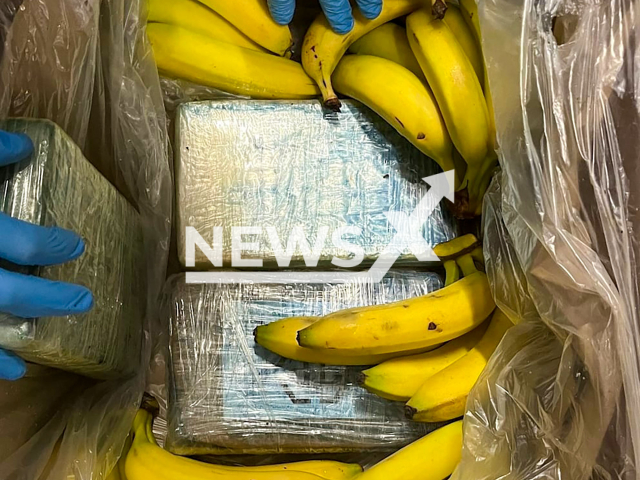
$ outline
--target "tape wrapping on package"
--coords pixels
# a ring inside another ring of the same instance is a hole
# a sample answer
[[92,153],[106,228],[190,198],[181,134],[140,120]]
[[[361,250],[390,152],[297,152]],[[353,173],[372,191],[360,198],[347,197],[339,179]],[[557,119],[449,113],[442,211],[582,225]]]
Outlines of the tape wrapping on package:
[[0,123],[1,129],[28,134],[34,144],[34,154],[27,160],[0,169],[0,211],[18,219],[45,226],[57,226],[75,231],[85,240],[86,251],[79,259],[62,265],[24,268],[4,263],[3,267],[48,279],[81,284],[92,290],[95,304],[90,312],[83,315],[27,320],[0,313],[0,347],[13,350],[29,361],[70,371],[95,378],[112,378],[128,374],[139,362],[142,326],[146,300],[142,248],[142,232],[138,213],[96,169],[85,159],[80,150],[64,132],[52,122],[41,120],[13,119]]
[[[239,266],[231,264],[231,227],[258,227],[262,235],[244,235],[243,242],[260,242],[259,249],[243,251],[242,258],[261,259],[264,266],[276,266],[276,251],[266,229],[273,226],[283,250],[295,228],[301,229],[312,249],[321,228],[327,228],[327,236],[318,256],[319,266],[330,267],[334,256],[349,258],[350,252],[334,242],[332,236],[340,226],[360,229],[362,234],[345,234],[343,238],[363,249],[363,266],[372,263],[389,244],[393,244],[397,231],[386,216],[389,211],[400,211],[409,216],[430,188],[422,179],[441,171],[438,165],[420,152],[371,110],[354,101],[344,101],[341,114],[327,113],[318,101],[265,101],[228,99],[219,101],[184,103],[178,109],[176,124],[176,179],[178,248],[181,261],[185,267],[186,227],[192,227],[210,245],[214,244],[213,227],[223,227],[222,257],[226,266]],[[433,211],[420,231],[430,246],[452,239],[457,233],[456,223],[443,203],[433,205]],[[195,248],[195,266],[205,271],[213,266],[200,249]],[[302,250],[298,244],[292,253],[290,268],[305,266]],[[398,262],[416,262],[413,253],[405,249]]]
[[255,344],[253,334],[255,327],[288,316],[321,315],[344,308],[392,302],[428,293],[443,286],[440,276],[428,272],[393,271],[379,284],[245,284],[239,285],[187,284],[183,275],[171,278],[165,288],[165,304],[171,327],[169,373],[168,435],[165,445],[171,452],[184,455],[211,454],[250,454],[336,452],[368,452],[398,448],[424,435],[432,426],[410,422],[404,418],[403,404],[382,399],[357,386],[357,375],[364,367],[349,367],[308,364],[285,359]]

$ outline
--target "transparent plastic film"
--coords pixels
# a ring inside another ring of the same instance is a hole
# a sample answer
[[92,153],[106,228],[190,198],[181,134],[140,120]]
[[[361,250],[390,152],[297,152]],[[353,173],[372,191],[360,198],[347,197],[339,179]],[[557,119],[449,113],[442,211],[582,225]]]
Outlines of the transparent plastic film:
[[[129,218],[136,219],[122,230],[139,237],[137,261],[116,262],[121,247],[116,242],[102,247],[102,254],[113,248],[114,271],[128,263],[142,267],[141,291],[126,286],[126,292],[114,290],[113,301],[136,305],[125,325],[139,343],[124,341],[130,351],[124,361],[127,373],[106,381],[94,380],[68,372],[30,364],[25,378],[15,382],[0,382],[0,431],[4,432],[0,452],[0,478],[57,480],[72,475],[77,479],[104,479],[118,458],[143,393],[152,341],[158,337],[157,300],[166,269],[171,221],[172,192],[166,119],[159,79],[144,30],[146,4],[139,0],[90,0],[82,2],[59,0],[10,0],[0,5],[0,34],[2,45],[0,60],[0,119],[22,117],[26,123],[43,121],[72,150],[75,163],[67,162],[69,155],[60,155],[61,164],[50,170],[61,177],[68,172],[83,182],[84,171],[78,171],[77,163],[88,162],[96,183],[81,194],[69,185],[68,199],[62,189],[44,208],[49,212],[58,211],[71,222],[65,226],[84,229],[83,215],[91,213],[89,208],[73,218],[66,212],[49,208],[54,200],[57,206],[67,201],[69,206],[90,205],[90,190],[96,187],[96,200],[114,185],[113,196]],[[106,284],[114,280],[107,270],[90,273],[88,267],[84,273]],[[57,142],[44,143],[34,132],[34,143],[55,149]],[[101,228],[98,221],[92,229],[105,228],[122,215],[116,214]],[[24,183],[24,193],[42,185]],[[85,375],[90,374],[82,367],[73,370]],[[73,319],[62,319],[72,325]]]
[[517,325],[505,337],[469,397],[465,422],[463,457],[453,479],[534,479],[635,478],[640,434],[637,406],[639,400],[637,278],[638,184],[638,53],[636,49],[639,6],[636,1],[538,1],[489,0],[478,3],[484,53],[493,97],[502,173],[495,177],[484,202],[484,255],[496,302]]

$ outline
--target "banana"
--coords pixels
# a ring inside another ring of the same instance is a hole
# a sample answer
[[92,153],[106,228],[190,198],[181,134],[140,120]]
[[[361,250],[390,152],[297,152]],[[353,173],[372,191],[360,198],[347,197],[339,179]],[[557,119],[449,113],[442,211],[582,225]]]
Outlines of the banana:
[[513,325],[506,315],[497,308],[486,332],[478,344],[465,355],[428,379],[409,401],[406,406],[406,412],[408,417],[421,422],[438,422],[450,420],[464,415],[467,396],[486,366],[489,359],[497,347],[507,330]]
[[202,3],[220,15],[253,41],[264,48],[281,56],[290,56],[293,40],[289,27],[277,24],[271,17],[266,0],[244,0],[237,2],[226,0],[198,0]]
[[153,436],[152,429],[153,416],[148,412],[142,409],[137,412],[133,427],[133,442],[126,458],[125,467],[126,479],[131,480],[213,480],[231,478],[238,480],[349,480],[362,472],[360,465],[343,463],[334,461],[309,461],[267,466],[249,467],[234,467],[208,464],[187,458],[174,455],[159,447]]
[[290,317],[257,327],[254,331],[256,343],[281,356],[297,361],[330,365],[374,365],[396,357],[397,354],[368,355],[360,356],[342,356],[331,351],[317,350],[300,347],[296,341],[297,333],[302,329],[318,321],[322,317]]
[[476,173],[487,155],[487,148],[489,140],[489,130],[487,108],[483,93],[477,76],[467,56],[451,30],[443,21],[435,19],[427,8],[423,8],[412,13],[407,19],[407,30],[409,42],[436,98],[453,143],[467,164],[467,177]]
[[[493,98],[489,84],[489,78],[487,74],[487,70],[485,65],[483,79],[484,93],[487,104],[487,113],[489,121],[489,144],[487,157],[483,171],[485,172],[491,169],[497,158],[498,142],[496,131],[495,115],[493,109]],[[480,22],[478,16],[478,6],[475,0],[460,0],[460,11],[472,32],[474,33],[477,43],[480,47],[480,52],[482,55],[482,35],[480,29]],[[478,215],[482,208],[482,198],[486,189],[485,185],[489,185],[485,174],[480,173],[477,179],[469,179],[469,183],[475,183],[474,189],[477,191],[469,195],[472,206],[475,204],[475,214]],[[482,64],[486,65],[483,57]]]
[[449,260],[474,250],[477,248],[479,243],[474,234],[467,234],[455,238],[449,241],[438,244],[433,248],[434,253],[438,256],[441,261]]
[[451,475],[460,461],[462,452],[462,421],[457,421],[438,429],[405,447],[372,467],[356,478],[359,480],[443,480]]
[[460,44],[467,57],[470,61],[481,85],[484,85],[484,63],[482,53],[478,42],[476,39],[475,34],[468,25],[461,11],[458,6],[451,4],[443,21],[450,29]]
[[472,330],[489,317],[495,306],[486,276],[483,272],[476,272],[448,286],[423,296],[388,304],[348,309],[330,314],[298,333],[298,344],[307,348],[331,350],[342,355],[364,355],[403,352],[427,347],[456,338]]
[[466,354],[479,342],[487,329],[488,323],[486,321],[470,332],[430,352],[421,354],[396,358],[382,363],[361,373],[360,385],[369,391],[383,398],[396,401],[408,401],[429,378]]
[[125,472],[125,467],[126,457],[130,449],[132,441],[131,435],[129,435],[125,441],[125,444],[121,453],[121,455],[118,461],[110,473],[105,480],[127,480]]
[[455,260],[447,260],[442,263],[445,269],[445,287],[446,287],[454,283],[460,279],[460,270]]
[[351,53],[361,55],[372,55],[390,60],[406,68],[416,75],[420,80],[426,83],[426,79],[409,45],[405,28],[399,25],[390,22],[376,28],[353,43],[348,50]]
[[353,29],[345,35],[336,34],[330,26],[324,14],[320,14],[309,27],[304,39],[302,49],[302,64],[305,70],[317,83],[322,93],[324,104],[329,108],[339,111],[341,105],[332,87],[331,76],[339,61],[352,43],[377,27],[393,19],[409,13],[423,5],[423,0],[388,0],[383,3],[382,11],[376,19],[370,20],[364,18],[356,8],[353,13],[355,21]]
[[156,62],[161,73],[174,78],[181,78],[236,94],[266,99],[297,99],[314,97],[319,93],[317,88],[298,63],[287,59],[221,42],[175,26],[153,23],[147,25],[147,34],[152,46]]
[[348,55],[341,60],[332,77],[336,90],[363,103],[376,112],[421,151],[438,163],[444,171],[455,169],[453,161],[453,146],[446,127],[434,98],[428,87],[407,69],[389,60],[369,55]]
[[149,0],[148,23],[161,23],[178,26],[214,39],[242,47],[264,52],[268,52],[251,40],[215,12],[194,0]]

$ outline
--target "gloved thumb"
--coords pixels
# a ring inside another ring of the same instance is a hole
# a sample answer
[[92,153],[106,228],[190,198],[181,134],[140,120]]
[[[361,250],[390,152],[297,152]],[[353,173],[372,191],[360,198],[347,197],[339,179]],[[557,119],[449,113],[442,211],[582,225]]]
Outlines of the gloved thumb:
[[18,357],[14,354],[0,349],[0,380],[16,380],[24,376],[26,372],[26,366],[23,360]]
[[7,132],[0,130],[0,166],[5,166],[25,159],[33,152],[33,145],[31,139],[27,136],[23,134],[16,134]]

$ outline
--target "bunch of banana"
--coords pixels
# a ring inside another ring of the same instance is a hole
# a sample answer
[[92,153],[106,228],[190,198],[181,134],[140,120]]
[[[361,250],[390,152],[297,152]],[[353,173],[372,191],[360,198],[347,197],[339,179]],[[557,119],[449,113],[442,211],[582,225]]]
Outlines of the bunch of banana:
[[317,17],[309,28],[304,39],[302,49],[302,64],[305,70],[317,83],[322,93],[324,104],[329,108],[339,111],[341,104],[332,86],[331,76],[341,58],[354,42],[377,27],[399,17],[407,14],[419,8],[424,4],[422,0],[388,0],[383,3],[382,11],[376,19],[370,20],[363,17],[357,10],[353,11],[355,20],[353,30],[345,35],[336,34],[331,28],[325,16],[321,14]]
[[132,430],[133,439],[125,461],[125,475],[128,480],[206,480],[230,478],[238,480],[347,480],[358,476],[362,471],[361,465],[321,460],[264,466],[246,467],[238,467],[209,464],[174,455],[163,449],[156,442],[152,432],[153,415],[141,408],[136,415]]
[[[459,277],[458,269],[462,271],[463,277],[439,290],[423,296],[383,305],[353,308],[335,312],[322,317],[296,317],[282,320],[257,328],[255,332],[256,339],[259,344],[275,352],[293,359],[330,364],[364,365],[377,363],[386,356],[402,356],[427,351],[476,329],[490,316],[495,307],[490,291],[486,274],[476,268],[473,256],[482,255],[474,236],[466,236],[436,247],[437,251],[446,253],[450,248],[449,243],[459,246],[458,256],[443,255],[445,262],[453,260],[457,269],[449,269]],[[292,342],[295,333],[297,343]]]
[[278,25],[271,19],[265,0],[246,0],[241,10],[227,0],[206,0],[201,3],[195,0],[150,0],[147,32],[159,71],[168,77],[180,78],[235,94],[266,99],[299,99],[316,97],[320,92],[311,78],[307,76],[300,64],[283,57],[289,55],[292,41],[288,27]]
[[216,479],[253,480],[430,480],[442,480],[452,474],[460,460],[462,447],[462,422],[458,421],[438,429],[395,453],[364,472],[360,465],[325,460],[305,461],[268,466],[238,467],[209,464],[171,454],[158,445],[152,433],[153,414],[144,409],[139,409],[136,415],[131,434],[133,438],[128,450],[108,478],[115,480],[163,480],[212,480]]
[[[357,12],[354,30],[346,35],[337,35],[331,30],[324,16],[319,16],[309,28],[303,44],[302,63],[305,70],[319,85],[326,107],[339,110],[341,104],[335,92],[357,99],[379,114],[418,148],[433,159],[445,170],[456,169],[457,197],[453,212],[460,217],[473,217],[481,212],[482,198],[497,164],[495,152],[495,131],[491,101],[480,43],[474,0],[464,0],[461,8],[454,4],[447,5],[444,0],[432,0],[430,8],[421,1],[405,0],[388,0],[384,5],[381,15],[375,20],[364,19]],[[389,21],[406,14],[406,28]],[[354,55],[343,56],[347,50]]]
[[427,295],[389,304],[343,310],[321,317],[291,317],[258,327],[255,331],[256,343],[284,357],[305,362],[339,365],[377,365],[361,372],[360,385],[371,392],[390,400],[407,402],[406,414],[415,421],[437,422],[451,420],[463,414],[467,396],[511,323],[501,311],[495,308],[484,269],[484,261],[481,247],[474,235],[465,235],[437,246],[433,249],[443,263],[446,273],[445,288]]

